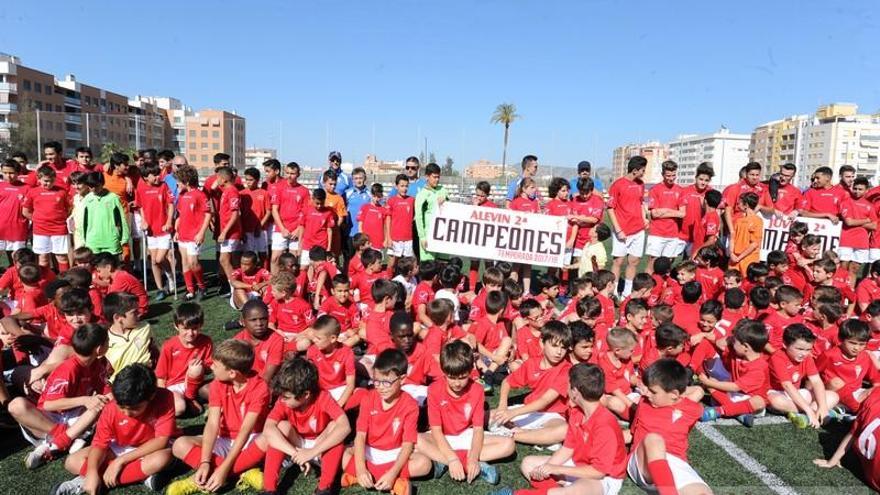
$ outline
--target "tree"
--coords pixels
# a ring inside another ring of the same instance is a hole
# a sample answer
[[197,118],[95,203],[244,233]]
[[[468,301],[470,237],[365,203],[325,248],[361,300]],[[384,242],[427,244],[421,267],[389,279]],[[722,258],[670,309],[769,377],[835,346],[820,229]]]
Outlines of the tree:
[[[17,125],[10,128],[10,137],[8,141],[0,142],[0,156],[6,157],[15,152],[23,152],[29,156],[30,162],[37,163],[41,160],[39,153],[39,144],[37,140],[37,128],[35,112],[31,110],[31,105],[29,100],[22,100],[19,107],[20,109],[17,120]],[[34,152],[38,155],[33,156]]]
[[429,155],[428,159],[428,163],[437,163],[437,160],[435,155],[434,152],[430,152]]
[[128,155],[129,159],[133,162],[136,156],[137,152],[136,150],[132,148],[126,149],[114,142],[105,142],[102,146],[98,156],[101,163],[109,163],[111,156],[115,153],[122,153]]
[[491,118],[490,122],[494,124],[504,124],[504,130],[503,152],[502,165],[502,177],[504,177],[506,172],[506,158],[510,125],[516,120],[523,118],[516,113],[516,106],[512,103],[502,103],[497,106]]
[[453,168],[454,162],[453,157],[447,156],[445,160],[445,164],[442,168],[442,176],[457,176],[458,172]]

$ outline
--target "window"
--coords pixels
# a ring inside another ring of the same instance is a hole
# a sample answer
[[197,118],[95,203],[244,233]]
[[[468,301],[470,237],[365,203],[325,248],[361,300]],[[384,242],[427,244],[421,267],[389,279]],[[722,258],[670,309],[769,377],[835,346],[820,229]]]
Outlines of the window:
[[22,86],[24,90],[29,91],[31,90],[31,83],[30,81],[25,79],[25,80],[22,81]]
[[197,134],[195,130],[190,130],[189,133],[189,137],[191,138],[195,138]]
[[216,142],[212,144],[212,149],[215,151],[219,151],[220,147],[219,148],[219,143],[216,143]]
[[208,155],[201,155],[201,161],[206,162],[209,160]]
[[52,86],[50,85],[46,85],[45,88],[45,94],[50,95],[52,94]]
[[34,85],[34,91],[38,93],[42,92],[42,84],[38,82],[35,82]]
[[220,137],[220,135],[219,131],[212,131],[212,138],[217,139],[221,138]]
[[56,123],[55,128],[56,126],[56,131],[61,132],[63,129],[63,127],[61,123],[59,122],[60,123]]
[[56,112],[60,112],[62,111],[62,107],[59,105],[55,105],[55,110]]
[[195,150],[196,148],[196,143],[194,142],[190,142],[189,145],[189,149],[191,150]]
[[208,131],[206,130],[202,130],[200,134],[201,137],[203,138],[207,138],[208,136]]

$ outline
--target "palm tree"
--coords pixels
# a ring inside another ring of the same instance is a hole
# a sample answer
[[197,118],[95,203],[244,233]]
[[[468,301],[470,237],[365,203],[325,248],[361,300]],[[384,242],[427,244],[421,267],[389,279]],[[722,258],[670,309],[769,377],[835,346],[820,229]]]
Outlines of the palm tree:
[[502,179],[505,175],[506,171],[506,156],[508,143],[509,129],[511,124],[516,120],[520,119],[522,117],[516,113],[516,106],[512,103],[502,103],[497,106],[491,118],[490,122],[494,124],[504,124],[504,141],[503,148],[502,171]]

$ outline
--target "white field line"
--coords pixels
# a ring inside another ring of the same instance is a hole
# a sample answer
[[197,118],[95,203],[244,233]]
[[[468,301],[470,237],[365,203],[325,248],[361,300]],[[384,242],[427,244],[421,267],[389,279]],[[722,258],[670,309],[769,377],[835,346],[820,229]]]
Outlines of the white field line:
[[698,423],[697,428],[704,436],[727,452],[730,456],[748,471],[753,474],[759,479],[772,491],[779,495],[797,495],[797,492],[789,486],[781,479],[770,471],[764,466],[738,446],[728,439],[711,425],[706,423]]

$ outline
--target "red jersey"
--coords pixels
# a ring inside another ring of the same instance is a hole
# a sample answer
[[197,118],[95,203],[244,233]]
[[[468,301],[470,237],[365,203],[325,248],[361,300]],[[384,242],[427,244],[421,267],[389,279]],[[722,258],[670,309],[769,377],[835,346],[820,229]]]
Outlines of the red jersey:
[[[566,217],[572,214],[574,210],[572,205],[573,203],[567,200],[561,200],[557,198],[554,198],[545,205],[545,213],[554,216],[564,216]],[[566,234],[566,241],[571,237],[573,228],[572,226],[572,222],[569,221]]]
[[519,196],[511,201],[509,205],[509,209],[516,211],[528,212],[535,213],[540,213],[540,204],[537,199],[530,199]]
[[439,368],[439,363],[432,357],[428,355],[425,345],[421,342],[417,342],[413,348],[411,354],[407,355],[408,367],[407,375],[403,384],[426,385],[429,377],[436,379],[442,377],[442,372]]
[[723,285],[723,271],[717,267],[712,268],[704,267],[698,267],[696,271],[696,280],[700,283],[703,290],[703,300],[714,300],[722,293]]
[[605,377],[605,394],[611,394],[617,390],[625,394],[632,392],[632,378],[636,376],[633,360],[624,361],[618,360],[619,364],[613,363],[609,355],[610,350],[596,353],[596,364],[603,370]]
[[394,348],[394,344],[390,336],[390,320],[393,312],[389,311],[380,312],[370,309],[365,319],[366,326],[365,330],[367,346],[366,354],[371,355],[377,355],[387,349]]
[[640,179],[633,181],[626,177],[622,177],[614,181],[609,190],[608,208],[614,210],[618,225],[625,235],[629,236],[644,230],[645,226],[643,207],[645,188],[644,183]]
[[308,348],[306,357],[316,365],[318,372],[320,387],[324,390],[329,390],[346,385],[346,380],[347,376],[354,376],[355,372],[355,358],[351,348],[337,342],[333,348],[331,348],[329,353],[325,353],[313,345]]
[[741,195],[749,192],[753,192],[760,198],[763,194],[765,185],[759,182],[753,186],[749,184],[746,180],[740,180],[740,181],[725,188],[722,194],[722,205],[733,208],[733,219],[735,220],[741,216],[742,216],[742,212],[737,211],[736,207],[738,200]]
[[388,210],[383,206],[370,202],[362,206],[358,213],[356,221],[362,224],[361,232],[368,236],[372,249],[382,250],[384,248],[385,232],[385,220],[389,214]]
[[287,421],[302,439],[314,440],[326,429],[329,424],[342,416],[344,412],[328,392],[321,390],[314,401],[302,408],[293,409],[286,405],[283,400],[277,400],[267,418],[277,422]]
[[[667,185],[664,181],[652,187],[647,196],[647,207],[649,210],[656,209],[667,209],[678,210],[684,203],[684,191],[678,184]],[[651,218],[648,233],[654,236],[668,238],[677,238],[681,232],[681,219],[673,218]]]
[[603,406],[599,406],[589,417],[585,417],[582,410],[578,408],[573,408],[569,411],[567,432],[562,447],[573,450],[572,461],[576,466],[589,466],[612,478],[621,479],[625,477],[627,458],[627,454],[621,428],[618,423],[616,416]]
[[799,314],[792,316],[781,315],[779,311],[775,311],[767,316],[763,321],[768,330],[769,338],[768,343],[776,349],[782,349],[784,345],[783,336],[785,328],[793,324],[804,323],[803,315]]
[[865,481],[873,491],[880,491],[880,456],[876,456],[876,447],[880,442],[880,432],[878,428],[880,424],[880,393],[875,389],[869,393],[860,408],[857,418],[852,427],[853,441],[852,450],[860,462]]
[[194,242],[196,236],[204,223],[205,215],[210,213],[210,208],[208,203],[208,199],[203,192],[197,189],[189,189],[178,196],[177,209],[178,214],[177,227],[177,232],[179,241],[184,242]]
[[598,301],[600,302],[602,310],[599,317],[597,319],[605,322],[609,327],[613,327],[615,323],[614,304],[610,298],[600,293],[595,296]]
[[675,308],[673,320],[673,323],[679,326],[692,336],[698,334],[700,331],[699,323],[700,317],[700,304],[696,303],[692,304],[682,303],[676,303],[674,307]]
[[58,186],[53,186],[48,189],[41,187],[29,188],[26,194],[23,207],[31,211],[34,235],[52,236],[61,235],[68,235],[67,220],[72,204],[71,200],[66,190]]
[[[287,181],[275,183],[278,184],[272,192],[270,189],[270,201],[272,206],[278,206],[279,215],[284,226],[287,230],[291,232],[301,224],[302,216],[309,202],[310,195],[308,190],[300,184],[291,186]],[[280,228],[277,224],[275,228],[277,232],[280,232]]]
[[795,363],[790,357],[784,349],[779,349],[771,355],[769,360],[770,378],[770,388],[774,390],[783,390],[782,382],[789,382],[796,388],[801,388],[802,381],[808,377],[818,375],[818,370],[813,357],[807,356],[801,363]]
[[138,301],[138,313],[143,316],[147,313],[149,305],[149,298],[140,280],[139,280],[127,271],[120,269],[113,272],[110,284],[107,289],[107,293],[120,292],[127,292],[137,297]]
[[244,233],[256,233],[262,230],[264,227],[261,223],[266,214],[270,212],[271,207],[270,200],[270,193],[264,189],[243,189],[239,194],[241,203],[240,207],[241,217],[241,227]]
[[29,191],[30,187],[19,181],[13,182],[4,182],[0,183],[0,240],[18,242],[27,240],[28,234],[28,220],[22,215],[22,209]]
[[752,362],[738,357],[729,348],[721,355],[726,369],[731,373],[731,379],[740,389],[743,394],[754,395],[762,397],[766,400],[768,391],[770,387],[769,378],[769,366],[766,357],[762,356]]
[[258,339],[254,337],[245,329],[236,334],[233,338],[239,340],[246,342],[252,346],[254,351],[254,359],[252,369],[257,375],[262,375],[267,366],[280,366],[284,357],[284,340],[278,333],[270,332],[266,335],[264,339]]
[[238,435],[245,417],[248,413],[257,413],[258,419],[251,433],[260,433],[267,415],[270,398],[270,392],[268,386],[262,378],[255,374],[249,378],[241,390],[236,391],[232,382],[225,383],[215,379],[209,384],[209,408],[220,407],[220,414],[219,437],[235,439]]
[[875,279],[869,277],[862,280],[858,285],[856,289],[856,300],[859,305],[864,304],[870,304],[873,300],[880,299],[880,286]]
[[[477,343],[486,348],[489,352],[493,352],[499,348],[503,339],[509,336],[506,325],[502,319],[494,323],[486,316],[484,316],[473,323],[467,330],[474,335]],[[524,329],[519,331],[531,333]]]
[[349,262],[348,269],[348,275],[350,280],[354,278],[355,275],[362,273],[365,269],[361,260],[360,253],[353,255]]
[[843,355],[841,347],[835,347],[820,356],[817,362],[817,366],[825,383],[829,382],[834,378],[840,378],[848,386],[861,387],[863,382],[867,380],[873,383],[877,383],[880,377],[867,351],[862,351],[854,358],[850,358]]
[[539,399],[548,391],[552,390],[558,393],[558,397],[545,408],[543,412],[551,412],[564,413],[567,408],[567,396],[569,384],[568,371],[571,366],[569,361],[565,360],[547,369],[541,367],[543,359],[540,355],[528,359],[515,371],[510,374],[506,379],[511,388],[518,388],[529,387],[530,393],[524,398],[524,403],[528,404]]
[[43,306],[48,303],[43,291],[38,285],[33,287],[24,287],[19,291],[17,291],[14,299],[17,303],[20,310],[24,313],[29,313],[33,314],[38,308]]
[[169,390],[158,389],[149,402],[143,413],[137,416],[129,416],[121,412],[115,400],[105,406],[101,413],[96,426],[92,446],[97,448],[108,449],[112,443],[120,447],[137,447],[156,437],[166,437],[170,438],[177,435],[178,431],[176,426],[174,400],[173,395]]
[[[240,213],[240,206],[241,202],[239,193],[237,189],[234,185],[229,184],[222,189],[219,205],[219,224],[215,233],[217,235],[229,225],[233,214]],[[240,239],[242,232],[240,218],[235,220],[226,237],[231,240]]]
[[135,205],[140,209],[141,214],[149,229],[148,235],[152,237],[157,237],[169,233],[162,230],[168,221],[168,205],[174,203],[174,197],[172,193],[165,182],[160,182],[159,186],[151,186],[145,181],[140,181],[137,186],[134,199]]
[[416,286],[413,293],[411,303],[414,316],[416,318],[419,306],[428,304],[434,297],[435,292],[431,281],[421,281]]
[[415,400],[408,393],[401,393],[395,403],[389,409],[385,408],[381,397],[374,388],[366,394],[361,403],[356,425],[356,432],[366,434],[366,446],[380,450],[391,450],[399,448],[405,443],[415,444],[418,436],[417,427],[419,409]]
[[[45,163],[50,167],[56,171],[55,185],[66,190],[69,188],[69,175],[73,172],[83,169],[74,161],[67,160],[60,163],[60,164],[51,162]],[[29,187],[38,187],[38,176],[35,169],[26,174],[24,181]],[[38,168],[42,166],[42,164],[38,164]]]
[[778,211],[787,215],[800,207],[804,197],[798,188],[789,183],[777,189],[777,199],[774,203],[770,196],[769,188],[765,189],[760,198],[759,204],[763,206],[773,207]]
[[326,207],[316,208],[310,206],[302,216],[305,228],[302,237],[302,249],[307,250],[315,246],[327,248],[329,244],[329,238],[327,230],[336,227],[336,214],[330,209]]
[[699,236],[695,235],[698,230],[702,230],[700,225],[704,215],[705,208],[703,203],[706,191],[711,190],[711,185],[702,191],[697,190],[695,183],[682,188],[682,202],[686,205],[685,216],[681,221],[682,227],[680,238],[695,244],[699,243],[699,238],[704,237],[701,232]]
[[543,348],[540,333],[536,336],[528,325],[516,330],[516,336],[515,340],[516,348],[516,357],[524,360],[526,356],[530,359],[540,359],[543,355]]
[[485,396],[482,387],[471,381],[469,383],[459,396],[455,396],[449,391],[446,379],[442,378],[429,385],[427,400],[428,422],[430,427],[441,427],[443,434],[452,436],[458,435],[473,427],[483,427],[485,416],[484,406]]
[[231,273],[230,280],[244,283],[250,285],[251,287],[269,281],[271,277],[271,273],[264,268],[258,268],[254,273],[250,274],[246,273],[241,268],[237,268]]
[[96,394],[106,394],[111,392],[109,378],[113,373],[112,367],[105,357],[95,359],[91,364],[85,365],[78,356],[73,355],[61,363],[49,376],[38,402],[38,407],[42,410],[46,401],[52,401],[60,399],[89,396]]
[[647,434],[654,433],[662,436],[665,442],[666,452],[687,461],[688,437],[690,431],[703,414],[703,406],[687,398],[682,398],[677,404],[661,407],[655,407],[647,400],[643,400],[638,404],[631,427],[633,438],[630,450],[635,451]]
[[810,188],[805,192],[801,203],[800,210],[809,212],[825,214],[839,215],[843,198],[831,188],[823,189]]
[[326,298],[322,303],[319,310],[319,316],[323,314],[327,314],[335,318],[339,323],[341,328],[341,332],[344,332],[359,325],[360,319],[360,312],[356,304],[351,299],[344,304],[339,303],[335,298]]
[[411,241],[413,238],[412,228],[414,216],[414,198],[410,196],[404,197],[396,195],[387,199],[387,206],[391,219],[390,233],[392,241]]
[[[864,197],[859,199],[849,198],[840,204],[840,218],[858,220],[870,219],[875,222],[878,220],[874,210],[874,205]],[[848,226],[843,222],[840,239],[840,246],[856,249],[869,249],[869,232],[864,226]]]
[[359,295],[359,301],[368,305],[371,306],[375,304],[372,296],[371,289],[376,280],[387,278],[387,273],[382,271],[376,272],[370,272],[364,271],[351,279],[351,290],[357,290]]
[[163,343],[156,365],[156,378],[165,380],[165,387],[185,382],[189,364],[197,360],[202,360],[204,369],[208,369],[212,363],[213,343],[210,337],[204,334],[199,334],[194,341],[192,347],[186,347],[176,334]]
[[66,324],[66,319],[54,303],[49,303],[35,309],[31,315],[36,319],[46,322],[44,334],[47,338],[54,341],[58,338],[63,324]]
[[306,301],[298,297],[294,297],[287,301],[273,300],[269,305],[269,322],[282,332],[297,334],[305,330],[310,325],[313,320],[312,315],[312,308]]
[[[597,194],[592,194],[585,200],[579,195],[575,196],[572,202],[572,210],[576,215],[597,218],[600,224],[604,218],[605,204],[603,198]],[[590,242],[592,230],[599,223],[590,225],[580,225],[577,232],[574,247],[580,249]]]

